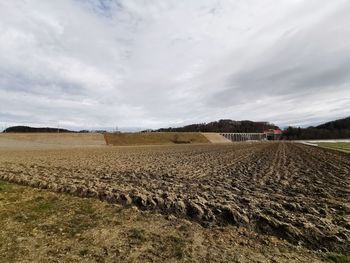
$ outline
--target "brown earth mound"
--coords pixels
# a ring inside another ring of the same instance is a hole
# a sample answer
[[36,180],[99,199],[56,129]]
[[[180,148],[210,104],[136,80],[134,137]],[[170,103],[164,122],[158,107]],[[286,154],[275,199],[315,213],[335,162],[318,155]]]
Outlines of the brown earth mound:
[[107,145],[121,146],[134,145],[158,145],[181,144],[188,144],[209,143],[205,136],[200,133],[182,132],[148,132],[146,133],[106,133],[104,134]]
[[212,143],[232,143],[232,141],[226,138],[218,133],[202,133],[208,140],[209,141]]
[[22,145],[26,147],[38,147],[47,145],[51,145],[58,146],[58,145],[65,146],[97,146],[106,145],[103,134],[97,133],[0,133],[0,147],[4,147],[8,148],[21,146]]
[[308,146],[281,142],[279,143],[243,143],[224,145],[212,145],[153,147],[131,147],[119,148],[109,147],[92,149],[86,148],[82,149],[29,151],[0,151],[0,178],[13,182],[70,193],[78,196],[93,197],[113,203],[133,204],[143,209],[155,210],[193,219],[206,225],[229,224],[246,227],[259,233],[266,233],[286,239],[295,244],[301,244],[309,248],[343,252],[350,251],[350,155],[325,150]]

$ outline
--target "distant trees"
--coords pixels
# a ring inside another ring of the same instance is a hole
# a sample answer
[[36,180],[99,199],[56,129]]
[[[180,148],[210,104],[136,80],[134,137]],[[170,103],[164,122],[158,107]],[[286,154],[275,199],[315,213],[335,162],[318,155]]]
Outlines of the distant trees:
[[329,122],[326,123],[318,126],[316,128],[320,129],[337,130],[349,130],[350,128],[350,117],[348,117],[346,118],[337,120]]
[[265,130],[270,129],[279,129],[276,125],[265,122],[255,122],[247,120],[241,121],[237,121],[226,119],[222,119],[222,120],[206,123],[193,124],[182,127],[174,128],[162,128],[154,131],[157,132],[223,132],[221,133],[230,132],[259,133]]
[[284,131],[283,135],[283,139],[291,140],[302,139],[350,139],[350,117],[338,120],[326,123],[315,127],[301,128],[289,127]]
[[[238,121],[223,119],[222,120],[206,123],[193,124],[182,127],[174,128],[163,128],[154,131],[157,132],[217,132],[224,133],[228,132],[247,133],[258,133],[270,129],[279,129],[276,125],[266,122],[255,122],[247,120],[242,121]],[[314,127],[303,128],[297,127],[289,127],[283,132],[282,139],[288,140],[307,139],[339,139],[350,138],[350,117],[330,122]]]
[[12,126],[14,127],[10,127],[4,130],[3,132],[10,133],[33,133],[37,132],[50,133],[61,133],[74,132],[66,129],[56,128],[43,127],[45,128],[37,128],[26,126]]
[[92,133],[90,132],[99,133],[104,133],[107,131],[105,130],[86,130],[74,131],[66,129],[57,128],[47,127],[40,127],[40,128],[25,126],[13,126],[8,128],[3,131],[5,133]]
[[[209,132],[230,133],[234,132],[241,133],[260,133],[266,130],[279,128],[277,126],[268,122],[255,122],[247,120],[237,121],[226,119],[222,119],[222,120],[206,123],[193,124],[182,127],[172,128],[163,128],[156,130],[148,130],[143,132]],[[282,139],[288,140],[307,139],[350,139],[350,117],[347,118],[331,121],[315,127],[302,128],[298,127],[289,127],[283,132]],[[62,133],[71,132],[75,132],[66,129],[54,128],[44,127],[46,128],[36,128],[25,126],[14,126],[6,129],[2,132],[15,132],[19,133],[28,132]],[[83,130],[79,132],[90,132],[87,130]],[[101,130],[93,132],[106,132]]]

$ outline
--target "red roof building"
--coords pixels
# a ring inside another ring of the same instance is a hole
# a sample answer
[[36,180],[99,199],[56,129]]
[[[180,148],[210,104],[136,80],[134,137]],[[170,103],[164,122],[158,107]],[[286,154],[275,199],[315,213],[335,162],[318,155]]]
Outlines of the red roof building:
[[283,130],[277,129],[269,129],[264,131],[264,134],[266,134],[267,140],[280,140],[283,132],[281,131]]

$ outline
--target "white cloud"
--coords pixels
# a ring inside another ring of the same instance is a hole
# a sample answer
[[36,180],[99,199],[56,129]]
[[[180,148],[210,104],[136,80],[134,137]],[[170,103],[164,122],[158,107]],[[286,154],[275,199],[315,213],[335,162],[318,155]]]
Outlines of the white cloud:
[[349,69],[350,63],[350,24],[347,17],[350,10],[350,4],[344,0],[327,1],[305,0],[196,0],[192,1],[178,0],[121,0],[51,0],[15,0],[0,2],[0,118],[0,122],[41,125],[59,122],[70,127],[114,127],[117,122],[119,126],[156,127],[195,122],[209,121],[221,118],[267,120],[283,125],[290,124],[311,124],[349,115],[350,85]]

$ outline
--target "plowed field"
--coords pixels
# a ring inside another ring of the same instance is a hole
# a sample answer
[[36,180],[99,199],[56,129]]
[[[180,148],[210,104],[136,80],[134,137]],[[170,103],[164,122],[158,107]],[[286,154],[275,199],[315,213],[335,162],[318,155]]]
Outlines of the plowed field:
[[157,210],[163,213],[190,218],[206,225],[231,224],[245,227],[260,233],[275,235],[296,244],[300,244],[312,249],[341,252],[350,251],[350,155],[304,145],[283,143],[242,143],[227,145],[187,145],[147,147],[114,147],[29,150],[0,150],[0,179],[55,191],[71,193],[78,196],[93,197],[113,203],[121,203],[125,205],[137,205],[140,209]]

